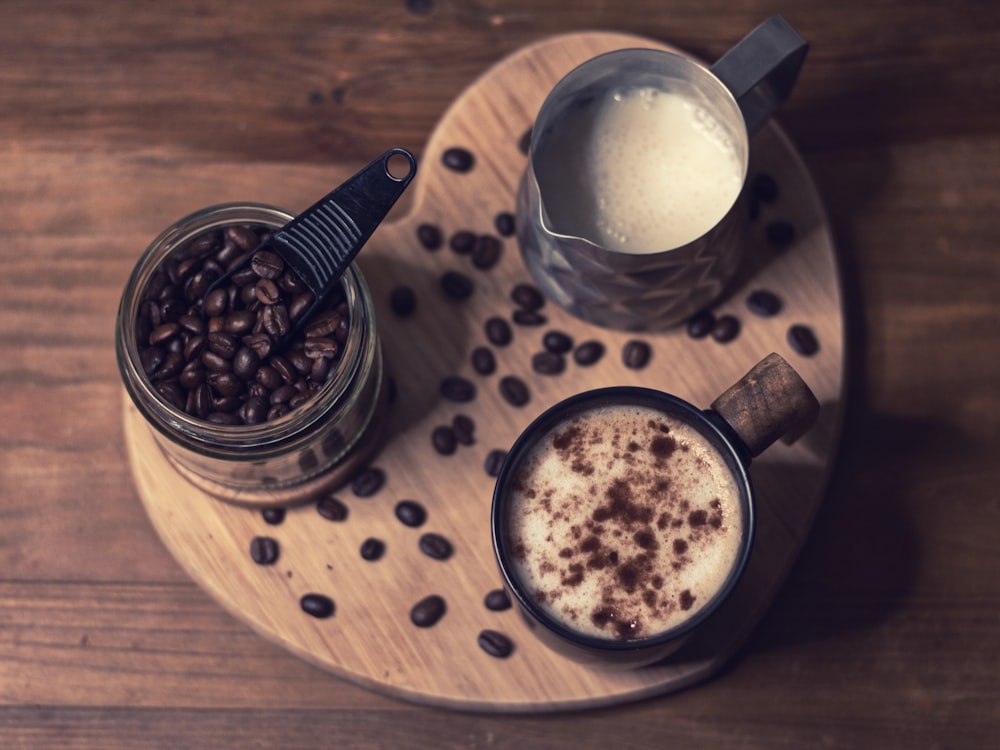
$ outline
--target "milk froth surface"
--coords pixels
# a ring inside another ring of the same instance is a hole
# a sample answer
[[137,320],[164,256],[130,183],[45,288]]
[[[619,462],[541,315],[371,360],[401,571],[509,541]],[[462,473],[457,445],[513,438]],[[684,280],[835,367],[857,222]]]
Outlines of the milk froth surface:
[[664,251],[689,243],[707,232],[725,216],[741,191],[743,176],[741,161],[735,147],[722,124],[698,103],[684,96],[647,86],[610,93],[584,113],[576,111],[561,120],[538,154],[538,172],[547,211],[557,232],[585,237],[602,246],[620,252],[643,254]]
[[511,507],[511,546],[523,580],[534,600],[573,630],[602,638],[628,640],[652,637],[689,619],[704,607],[725,582],[738,556],[742,535],[739,488],[722,458],[711,444],[690,425],[648,407],[617,406],[597,408],[558,426],[536,445],[514,480]]

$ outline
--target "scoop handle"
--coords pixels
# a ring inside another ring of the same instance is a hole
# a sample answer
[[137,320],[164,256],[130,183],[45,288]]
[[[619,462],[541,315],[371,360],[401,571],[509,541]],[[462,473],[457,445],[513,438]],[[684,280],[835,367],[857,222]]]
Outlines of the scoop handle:
[[781,15],[773,15],[759,25],[731,49],[710,68],[711,72],[726,85],[738,103],[749,133],[755,132],[772,116],[791,93],[810,46]]
[[787,361],[777,354],[772,353],[759,362],[739,381],[718,397],[711,405],[711,410],[718,414],[737,434],[745,445],[751,456],[757,456],[778,439],[784,437],[787,442],[793,442],[811,427],[818,415],[819,403],[809,387]]

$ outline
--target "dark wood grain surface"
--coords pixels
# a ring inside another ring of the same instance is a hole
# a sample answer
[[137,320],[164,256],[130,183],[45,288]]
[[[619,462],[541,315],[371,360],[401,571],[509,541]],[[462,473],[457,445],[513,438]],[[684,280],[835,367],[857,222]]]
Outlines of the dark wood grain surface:
[[[977,748],[1000,737],[1000,286],[1000,7],[986,0],[945,3],[892,0],[700,2],[431,1],[141,2],[0,2],[0,669],[0,745],[13,748],[458,747]],[[848,323],[849,398],[840,456],[818,522],[778,600],[729,669],[704,685],[664,698],[593,712],[535,717],[479,715],[424,708],[347,684],[267,643],[219,607],[187,577],[156,536],[136,495],[125,454],[113,325],[119,294],[138,254],[162,228],[193,209],[228,200],[255,200],[302,210],[319,180],[333,184],[391,145],[418,153],[449,103],[495,61],[525,45],[564,30],[605,29],[654,36],[712,61],[772,12],[781,12],[813,44],[799,86],[778,119],[803,154],[826,204],[842,263]]]

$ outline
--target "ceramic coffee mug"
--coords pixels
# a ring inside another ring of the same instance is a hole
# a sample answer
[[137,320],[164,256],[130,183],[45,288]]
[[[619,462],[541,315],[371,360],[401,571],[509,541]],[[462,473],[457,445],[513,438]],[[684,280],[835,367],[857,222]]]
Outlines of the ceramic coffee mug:
[[628,49],[607,53],[583,63],[560,81],[544,101],[533,127],[528,166],[517,197],[518,239],[526,267],[548,296],[577,317],[602,326],[627,330],[658,330],[672,326],[719,299],[739,267],[748,213],[742,199],[749,158],[749,138],[789,95],[807,51],[807,44],[779,15],[764,22],[710,68],[680,54],[654,49]]
[[750,460],[782,435],[800,434],[817,418],[818,404],[808,387],[786,361],[772,353],[704,411],[673,395],[646,388],[613,387],[584,392],[564,400],[539,416],[515,442],[498,477],[492,507],[493,546],[505,585],[540,639],[572,659],[614,667],[635,667],[657,662],[673,652],[712,615],[734,590],[750,557],[754,532],[754,493],[748,470]]

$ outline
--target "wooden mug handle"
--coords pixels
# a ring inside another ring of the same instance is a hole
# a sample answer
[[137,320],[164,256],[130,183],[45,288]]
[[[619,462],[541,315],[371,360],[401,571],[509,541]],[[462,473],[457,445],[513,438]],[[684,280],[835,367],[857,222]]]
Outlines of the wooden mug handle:
[[772,353],[755,365],[745,376],[716,399],[710,408],[722,417],[744,442],[751,455],[755,457],[780,438],[785,437],[788,442],[792,442],[806,432],[816,420],[819,410],[819,404],[814,394],[788,362],[776,353]]

